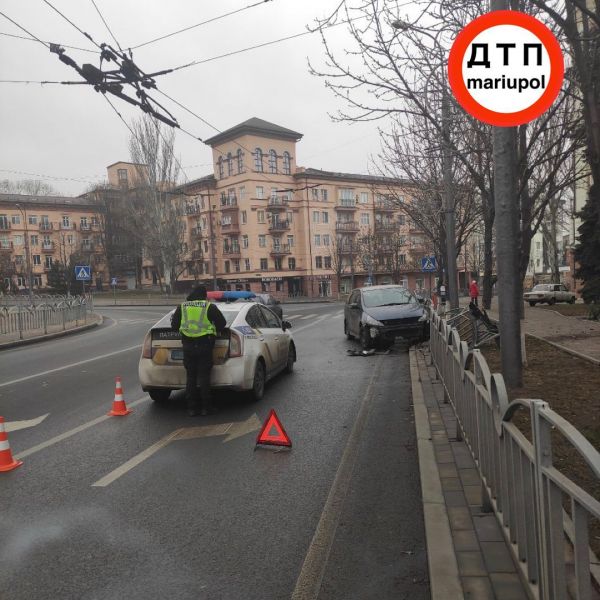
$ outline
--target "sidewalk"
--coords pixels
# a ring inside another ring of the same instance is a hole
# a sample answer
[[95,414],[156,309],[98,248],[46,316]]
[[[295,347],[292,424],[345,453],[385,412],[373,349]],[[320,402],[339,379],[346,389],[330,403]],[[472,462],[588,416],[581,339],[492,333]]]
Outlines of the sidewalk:
[[[525,305],[525,333],[541,338],[571,352],[584,357],[589,357],[600,364],[600,322],[592,321],[581,317],[569,316],[564,316],[553,310]],[[487,312],[493,319],[498,319],[497,304],[497,298],[493,298],[491,310]],[[468,298],[460,298],[460,305],[468,306]]]
[[86,323],[79,322],[78,324],[72,322],[63,329],[62,325],[48,325],[46,335],[43,329],[34,329],[23,331],[22,334],[23,339],[20,339],[19,332],[7,334],[0,334],[0,351],[2,350],[56,338],[88,330],[98,326],[103,322],[103,318],[100,314],[89,313],[86,318]]
[[456,439],[456,421],[452,406],[444,401],[443,387],[431,362],[429,351],[426,347],[410,351],[411,373],[420,463],[432,600],[454,600],[459,597],[477,600],[526,600],[529,596],[520,578],[495,515],[484,511],[481,496],[482,484],[475,464],[465,443]]

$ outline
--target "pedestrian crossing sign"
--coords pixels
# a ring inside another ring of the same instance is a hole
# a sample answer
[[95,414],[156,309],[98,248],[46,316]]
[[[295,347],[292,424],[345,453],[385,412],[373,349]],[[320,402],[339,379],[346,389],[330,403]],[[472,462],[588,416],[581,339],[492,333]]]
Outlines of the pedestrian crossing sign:
[[81,281],[91,280],[91,266],[86,266],[79,265],[75,267],[75,272],[76,280]]
[[434,256],[426,256],[421,259],[421,270],[424,272],[434,272],[438,269],[436,257]]

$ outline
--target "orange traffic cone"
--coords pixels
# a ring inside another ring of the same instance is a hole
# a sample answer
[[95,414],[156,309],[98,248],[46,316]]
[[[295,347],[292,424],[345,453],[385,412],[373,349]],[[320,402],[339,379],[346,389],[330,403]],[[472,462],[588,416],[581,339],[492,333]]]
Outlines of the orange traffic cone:
[[121,378],[116,376],[115,393],[112,409],[107,415],[114,416],[124,416],[132,412],[130,409],[127,409],[125,402],[123,398],[123,392],[121,384]]
[[23,464],[22,461],[18,461],[13,459],[4,424],[4,418],[0,416],[0,472],[13,470]]

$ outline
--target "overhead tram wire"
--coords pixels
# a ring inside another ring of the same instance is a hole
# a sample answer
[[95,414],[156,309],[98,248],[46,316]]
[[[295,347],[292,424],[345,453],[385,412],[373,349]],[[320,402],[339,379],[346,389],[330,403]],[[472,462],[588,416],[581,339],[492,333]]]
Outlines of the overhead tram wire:
[[90,34],[84,31],[79,27],[59,10],[55,7],[47,0],[41,0],[61,16],[65,20],[70,24],[85,37],[101,50],[102,50],[101,46],[94,40]]
[[[4,36],[9,37],[20,39],[28,41],[41,41],[49,46],[50,42],[31,37],[26,37],[8,33],[4,32],[0,32],[0,36]],[[60,44],[62,47],[75,50],[98,54],[100,51],[73,46],[64,44]]]
[[50,47],[50,44],[45,42],[38,38],[26,29],[20,25],[15,21],[9,17],[4,13],[0,10],[0,15],[1,15],[11,22],[20,29],[24,32],[28,34],[29,36],[43,45],[48,48]]
[[273,0],[261,0],[255,3],[218,16],[196,24],[156,38],[132,47],[129,49],[134,50],[148,45],[179,34],[201,26],[247,10],[268,2]]
[[122,49],[118,41],[113,33],[104,17],[96,4],[94,0],[91,0],[92,3],[94,7],[98,13],[106,28],[113,39],[117,45],[117,46],[122,53]]

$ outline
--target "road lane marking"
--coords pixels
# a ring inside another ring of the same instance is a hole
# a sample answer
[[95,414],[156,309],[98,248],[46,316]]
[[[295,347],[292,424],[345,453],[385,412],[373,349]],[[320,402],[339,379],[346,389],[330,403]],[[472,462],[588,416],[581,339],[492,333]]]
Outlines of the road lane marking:
[[372,406],[373,390],[373,385],[379,375],[383,359],[383,354],[378,360],[364,395],[351,433],[349,437],[314,535],[306,555],[303,565],[290,600],[316,600],[319,595],[324,575],[340,518],[349,489],[358,456],[361,438]]
[[7,422],[5,424],[5,428],[6,432],[10,432],[32,427],[36,426],[43,422],[45,418],[47,418],[50,413],[46,414],[34,419],[17,421]]
[[[102,416],[87,422],[37,445],[15,455],[15,458],[23,458],[31,455],[39,451],[47,448],[72,436],[113,417],[106,415],[102,415]],[[145,396],[137,400],[128,404],[129,407],[134,407],[149,400],[149,396]]]
[[0,384],[0,388],[18,383],[64,370],[113,356],[125,352],[142,348],[142,343],[137,345],[133,346],[101,355],[59,367],[17,379],[6,382]]
[[312,318],[318,316],[318,314],[314,313],[312,314],[310,314],[302,317],[301,316],[299,320],[304,320]]
[[293,329],[293,333],[298,333],[298,332],[314,326],[319,324],[324,320],[328,318],[327,314],[317,319],[312,323],[303,326],[298,328]]
[[260,430],[262,425],[255,413],[245,421],[181,428],[175,430],[161,439],[94,483],[91,487],[106,487],[153,455],[172,441],[194,439],[227,435],[223,443],[230,441],[251,432]]
[[294,314],[296,315],[287,316],[283,317],[287,320],[294,319],[298,318],[302,316],[301,314]]

